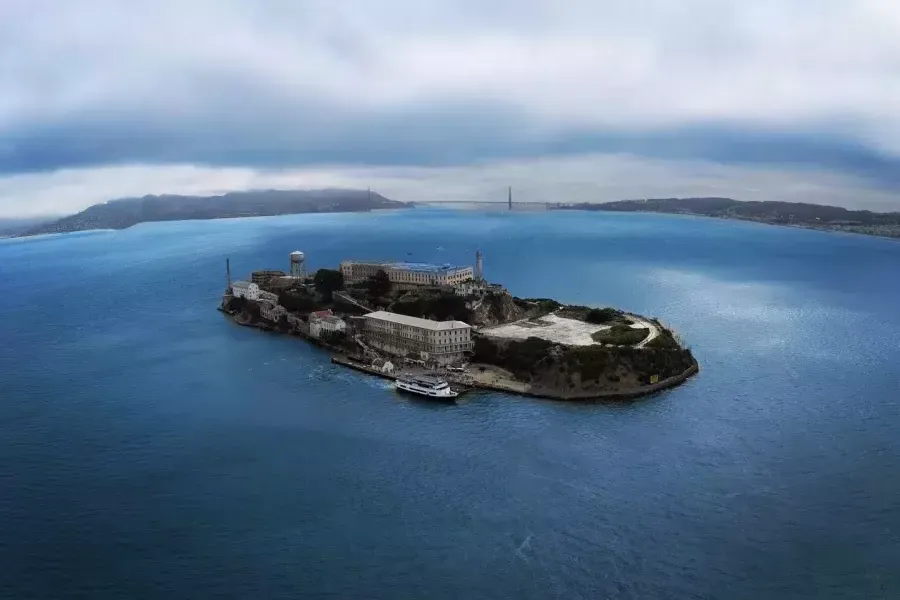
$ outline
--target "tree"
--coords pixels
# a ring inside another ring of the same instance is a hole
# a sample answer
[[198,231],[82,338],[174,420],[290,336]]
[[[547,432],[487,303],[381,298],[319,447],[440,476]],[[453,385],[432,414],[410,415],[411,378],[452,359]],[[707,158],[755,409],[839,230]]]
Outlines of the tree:
[[607,323],[613,320],[618,316],[618,312],[614,309],[610,308],[605,308],[603,309],[592,309],[586,314],[585,319],[587,322],[595,324],[602,324]]
[[342,273],[338,270],[324,269],[319,269],[314,276],[314,284],[317,291],[322,294],[326,301],[331,301],[333,296],[333,292],[339,290],[343,289],[344,285]]
[[242,311],[246,307],[247,303],[246,298],[237,296],[233,296],[230,301],[227,307],[228,308],[235,311]]
[[388,274],[383,269],[379,269],[369,280],[369,293],[370,297],[377,298],[385,296],[391,292],[391,283]]
[[311,297],[304,292],[292,291],[286,291],[279,294],[278,299],[278,303],[290,312],[294,312],[303,313],[310,312],[319,308],[319,304]]

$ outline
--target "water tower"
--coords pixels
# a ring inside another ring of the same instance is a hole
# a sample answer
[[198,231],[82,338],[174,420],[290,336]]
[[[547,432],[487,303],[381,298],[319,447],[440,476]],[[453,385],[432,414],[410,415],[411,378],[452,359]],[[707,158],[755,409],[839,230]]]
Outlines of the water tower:
[[295,251],[290,254],[290,273],[293,278],[301,279],[306,277],[305,256],[303,252],[299,251]]

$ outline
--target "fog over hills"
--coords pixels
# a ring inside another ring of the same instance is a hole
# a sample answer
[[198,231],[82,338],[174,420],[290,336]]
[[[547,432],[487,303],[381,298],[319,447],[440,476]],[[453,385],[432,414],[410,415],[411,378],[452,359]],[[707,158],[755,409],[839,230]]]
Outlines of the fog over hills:
[[405,207],[409,204],[388,199],[379,194],[365,190],[339,189],[324,189],[320,190],[269,190],[234,192],[218,196],[165,195],[118,199],[94,205],[78,213],[28,229],[23,235],[32,235],[69,232],[96,229],[123,229],[142,222],[209,219],[325,212],[352,212]]

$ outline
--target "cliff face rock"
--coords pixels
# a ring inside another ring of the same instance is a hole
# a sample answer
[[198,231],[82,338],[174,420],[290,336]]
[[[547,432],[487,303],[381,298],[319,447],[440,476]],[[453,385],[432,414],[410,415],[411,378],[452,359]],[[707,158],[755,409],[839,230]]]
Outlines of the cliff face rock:
[[526,311],[516,303],[512,296],[504,292],[494,292],[486,295],[482,298],[475,299],[468,301],[472,315],[470,324],[477,326],[492,326],[519,320],[526,317]]
[[386,309],[399,314],[441,321],[452,320],[463,321],[474,326],[490,326],[517,320],[526,317],[526,311],[516,304],[512,296],[504,292],[493,292],[485,295],[466,298],[450,292],[431,289],[404,291],[387,303]]

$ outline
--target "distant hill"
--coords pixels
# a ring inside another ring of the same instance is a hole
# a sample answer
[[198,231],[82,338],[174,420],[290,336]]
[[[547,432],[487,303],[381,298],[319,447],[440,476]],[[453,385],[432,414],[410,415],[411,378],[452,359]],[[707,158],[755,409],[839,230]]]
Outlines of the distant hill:
[[388,199],[376,193],[363,190],[325,189],[321,190],[277,190],[234,192],[218,196],[193,196],[167,195],[120,199],[94,205],[79,213],[31,228],[21,235],[32,235],[69,232],[96,229],[123,229],[144,222],[209,219],[325,212],[357,212],[375,209],[404,208],[412,205]]
[[729,198],[703,197],[699,198],[669,198],[619,201],[603,203],[560,204],[559,209],[569,209],[623,212],[653,212],[675,214],[685,214],[756,221],[773,224],[788,225],[819,229],[851,232],[889,237],[900,237],[900,212],[880,213],[864,210],[850,210],[839,207],[812,204],[771,201],[740,201]]
[[16,236],[36,227],[41,224],[56,220],[58,217],[45,216],[43,217],[2,218],[0,218],[0,238]]

